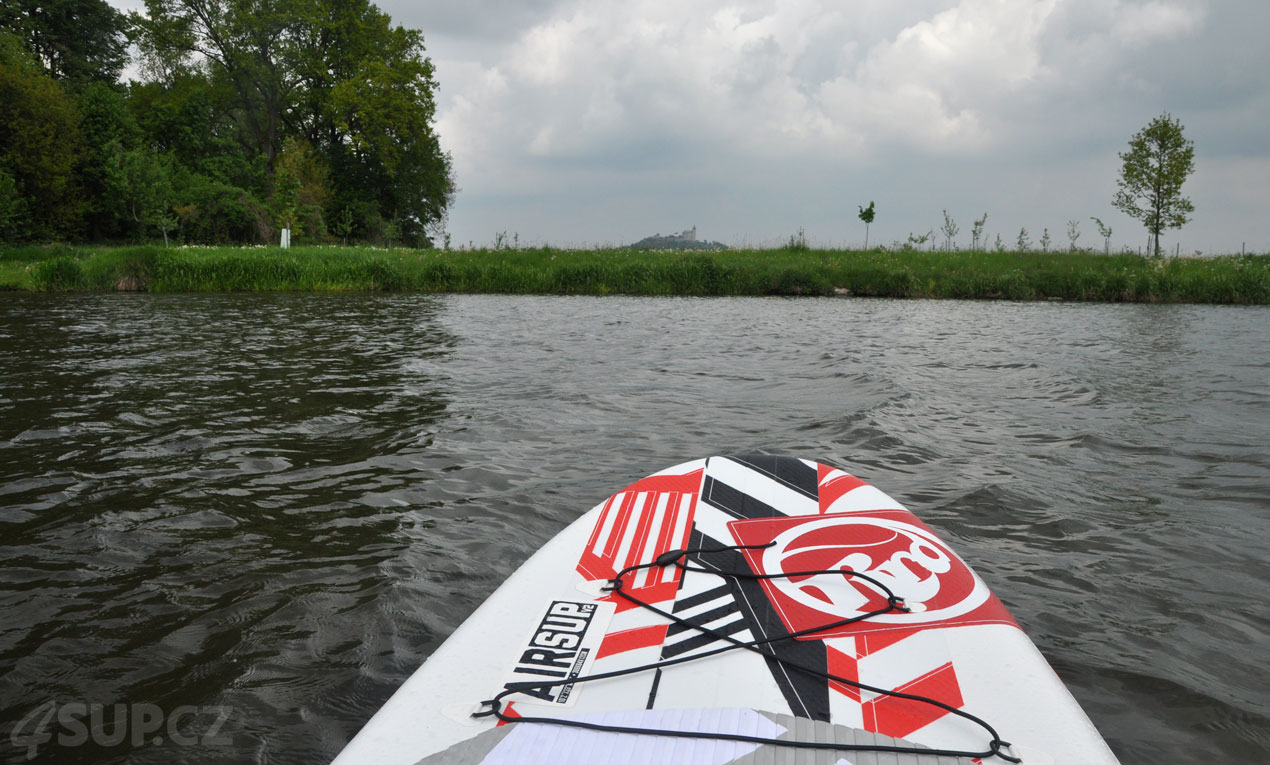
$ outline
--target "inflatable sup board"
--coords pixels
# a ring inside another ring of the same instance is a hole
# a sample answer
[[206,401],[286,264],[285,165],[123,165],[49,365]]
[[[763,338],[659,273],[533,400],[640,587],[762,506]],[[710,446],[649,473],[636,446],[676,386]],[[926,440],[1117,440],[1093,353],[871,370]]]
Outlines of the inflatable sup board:
[[830,765],[997,763],[1115,763],[1115,758],[1083,711],[1009,613],[968,565],[933,531],[886,494],[841,469],[806,460],[761,455],[705,458],[650,475],[613,495],[560,532],[487,599],[392,697],[335,759],[336,765],[493,764],[591,765],[812,763]]

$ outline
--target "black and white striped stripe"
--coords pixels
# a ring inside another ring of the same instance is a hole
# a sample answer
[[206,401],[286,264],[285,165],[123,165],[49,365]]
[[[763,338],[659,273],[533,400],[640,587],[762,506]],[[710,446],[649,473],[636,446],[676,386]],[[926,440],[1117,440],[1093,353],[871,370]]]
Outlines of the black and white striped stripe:
[[[803,512],[817,512],[817,468],[799,460],[767,455],[747,455],[709,460],[688,549],[708,549],[735,544],[726,524],[731,520],[786,517],[777,507],[800,506]],[[692,625],[703,626],[739,641],[774,640],[767,649],[779,657],[822,672],[828,668],[825,647],[820,641],[779,640],[789,634],[760,583],[751,579],[725,579],[706,573],[685,573],[672,613]],[[767,666],[795,715],[825,722],[830,719],[828,686],[820,676],[789,670],[781,661],[767,659]],[[661,656],[668,659],[719,649],[731,643],[683,625],[671,624]],[[749,572],[751,568],[740,551],[730,550],[725,552],[693,553],[687,559],[695,566],[719,572]]]
[[800,460],[771,455],[752,454],[748,455],[735,455],[727,458],[732,461],[745,466],[773,481],[814,501],[818,499],[818,473],[816,468]]
[[[697,627],[704,627],[741,641],[751,641],[753,637],[729,584],[710,576],[697,575],[685,577],[685,590],[688,586],[687,579],[693,579],[704,585],[716,585],[711,588],[688,595],[681,592],[672,609],[674,615]],[[674,623],[668,629],[661,657],[668,659],[698,653],[725,645],[724,641],[684,624]]]

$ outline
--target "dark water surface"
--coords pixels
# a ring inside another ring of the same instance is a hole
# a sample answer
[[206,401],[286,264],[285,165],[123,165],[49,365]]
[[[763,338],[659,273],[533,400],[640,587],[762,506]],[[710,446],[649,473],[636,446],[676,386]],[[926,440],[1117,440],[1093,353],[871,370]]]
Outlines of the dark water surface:
[[[1010,607],[1125,762],[1267,762],[1270,743],[1270,308],[857,300],[570,298],[340,295],[58,296],[0,295],[0,761],[217,762],[307,763],[327,760],[506,575],[559,529],[610,493],[654,470],[710,454],[760,450],[832,461],[879,485],[944,534]],[[193,707],[176,729],[187,740],[226,720],[205,748],[153,742],[156,733],[74,746],[75,716],[98,705],[99,740],[116,721],[135,726],[148,704],[167,718]]]

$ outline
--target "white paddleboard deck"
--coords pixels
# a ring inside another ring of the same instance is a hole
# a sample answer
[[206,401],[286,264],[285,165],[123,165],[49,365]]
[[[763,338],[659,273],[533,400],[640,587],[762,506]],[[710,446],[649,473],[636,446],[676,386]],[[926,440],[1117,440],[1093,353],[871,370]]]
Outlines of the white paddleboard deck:
[[[861,689],[853,683],[935,700],[987,722],[1010,746],[1002,751],[1027,763],[1115,763],[1115,758],[1069,692],[987,586],[938,536],[892,498],[843,470],[809,461],[763,455],[709,458],[679,465],[638,481],[581,516],[525,563],[413,674],[335,760],[336,765],[439,763],[826,763],[969,763],[972,759],[930,755],[796,749],[763,742],[770,739],[986,753],[992,740],[985,728],[938,706]],[[754,738],[749,741],[638,735],[471,716],[502,692],[503,716],[567,719],[628,728],[720,733]],[[674,565],[646,567],[624,575],[622,591],[683,621],[679,624],[603,588],[625,567],[654,562],[663,552],[748,546],[683,556],[689,571]],[[845,569],[865,575],[902,599],[909,612],[888,609],[884,590],[852,574],[782,578],[790,572]],[[594,681],[566,681],[700,655],[701,659]],[[744,649],[726,650],[728,641],[773,640],[764,647],[777,661]],[[776,576],[763,580],[723,577],[695,568]],[[533,681],[555,684],[507,693],[507,685]],[[825,631],[817,628],[866,614],[870,617]]]

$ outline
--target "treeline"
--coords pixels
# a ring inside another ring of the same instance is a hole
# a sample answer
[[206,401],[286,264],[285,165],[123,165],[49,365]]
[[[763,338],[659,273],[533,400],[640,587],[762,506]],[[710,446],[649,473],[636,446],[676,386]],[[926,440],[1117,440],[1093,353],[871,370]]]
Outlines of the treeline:
[[[293,241],[429,244],[440,232],[455,192],[450,160],[434,133],[436,79],[419,31],[400,27],[368,0],[146,0],[146,13],[121,14],[103,0],[6,0],[0,7],[0,242],[173,240],[203,244],[276,243],[279,228],[291,228]],[[140,78],[119,84],[125,66]]]

